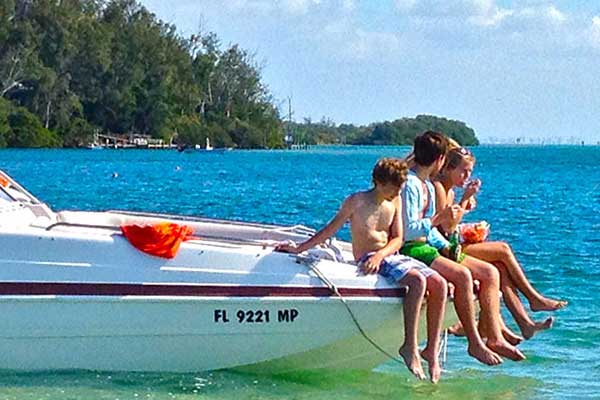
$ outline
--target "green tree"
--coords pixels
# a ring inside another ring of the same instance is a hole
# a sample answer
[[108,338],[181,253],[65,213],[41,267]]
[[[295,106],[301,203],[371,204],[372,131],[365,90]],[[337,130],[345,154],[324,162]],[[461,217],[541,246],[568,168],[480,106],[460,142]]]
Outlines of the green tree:
[[55,133],[43,127],[39,119],[33,114],[23,107],[15,107],[11,105],[4,100],[0,98],[0,136],[1,134],[0,144],[12,147],[55,147],[61,145],[61,140]]

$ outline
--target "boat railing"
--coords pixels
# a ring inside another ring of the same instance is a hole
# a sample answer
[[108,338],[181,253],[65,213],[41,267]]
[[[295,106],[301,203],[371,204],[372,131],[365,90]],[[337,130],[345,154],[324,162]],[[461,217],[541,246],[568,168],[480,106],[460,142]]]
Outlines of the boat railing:
[[[192,241],[205,241],[203,240],[223,242],[230,244],[265,246],[273,246],[279,242],[267,239],[256,239],[240,237],[236,237],[217,235],[212,234],[200,233],[200,235],[193,238]],[[45,228],[46,231],[50,231],[60,227],[68,227],[90,229],[101,229],[110,231],[118,235],[122,235],[122,231],[120,226],[113,225],[93,224],[89,224],[70,222],[66,222],[57,222],[50,225]]]
[[265,230],[275,233],[291,233],[306,236],[311,236],[315,234],[316,230],[303,225],[281,226],[256,222],[239,221],[235,221],[223,219],[192,216],[163,213],[142,212],[122,210],[108,210],[107,213],[118,214],[135,217],[157,218],[164,219],[175,220],[185,222],[190,222],[211,223],[232,226],[240,226],[264,229]]
[[201,222],[209,222],[233,225],[239,225],[264,228],[283,228],[282,230],[297,228],[307,232],[314,233],[317,231],[304,225],[282,226],[257,222],[239,221],[214,218],[201,217],[197,216],[163,213],[144,212],[124,210],[107,210],[106,213],[121,214],[131,216],[154,217],[169,219],[187,220]]
[[58,222],[51,224],[44,229],[49,232],[55,228],[64,226],[67,227],[85,228],[94,229],[100,229],[109,230],[117,232],[121,232],[120,226],[109,225],[91,224],[87,224],[68,222]]

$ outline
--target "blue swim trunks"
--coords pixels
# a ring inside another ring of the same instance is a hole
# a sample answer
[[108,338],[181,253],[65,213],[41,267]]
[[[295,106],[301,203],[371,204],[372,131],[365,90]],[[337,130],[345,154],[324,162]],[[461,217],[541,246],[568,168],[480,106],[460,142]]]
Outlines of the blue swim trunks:
[[[378,273],[394,284],[401,280],[412,268],[417,269],[420,273],[426,277],[428,277],[436,273],[435,271],[423,263],[413,258],[400,254],[385,257],[380,266],[379,272]],[[358,267],[376,252],[369,252],[360,258],[357,263]]]

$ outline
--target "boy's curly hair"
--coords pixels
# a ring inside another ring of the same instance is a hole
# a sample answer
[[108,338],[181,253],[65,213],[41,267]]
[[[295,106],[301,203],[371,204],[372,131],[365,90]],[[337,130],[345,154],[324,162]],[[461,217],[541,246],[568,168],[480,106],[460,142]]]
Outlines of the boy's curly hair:
[[408,170],[407,163],[403,160],[395,158],[381,158],[375,165],[372,173],[373,183],[378,183],[382,184],[391,183],[400,186],[407,180]]

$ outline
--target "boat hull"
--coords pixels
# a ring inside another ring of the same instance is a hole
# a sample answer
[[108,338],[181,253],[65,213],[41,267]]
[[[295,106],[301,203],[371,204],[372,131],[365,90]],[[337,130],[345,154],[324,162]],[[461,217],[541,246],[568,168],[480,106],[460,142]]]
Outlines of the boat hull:
[[[137,371],[197,371],[236,367],[257,364],[254,370],[276,370],[318,368],[372,368],[386,359],[385,355],[376,350],[362,337],[344,305],[336,298],[252,298],[158,297],[130,296],[124,297],[102,296],[3,296],[0,300],[0,312],[4,320],[0,341],[3,368],[20,370],[77,369]],[[403,339],[402,308],[399,301],[390,299],[352,298],[347,301],[359,323],[373,339],[393,355]]]
[[[0,228],[0,312],[2,319],[0,350],[2,369],[31,370],[85,369],[116,371],[168,371],[187,372],[241,367],[265,372],[298,369],[334,368],[371,369],[388,358],[362,336],[348,309],[328,285],[335,284],[361,328],[388,353],[395,354],[403,339],[402,301],[405,290],[376,275],[363,276],[355,265],[309,254],[298,257],[273,251],[273,242],[306,237],[306,233],[278,227],[217,221],[175,220],[190,225],[201,238],[182,243],[177,256],[169,260],[149,255],[134,248],[120,232],[119,226],[128,223],[150,223],[167,220],[163,217],[131,214],[71,212],[58,214],[50,223],[35,219],[27,226],[19,226],[20,217]],[[447,325],[455,320],[454,314],[449,314]],[[424,337],[424,321],[422,317],[420,335]],[[350,246],[344,244],[342,254]]]

